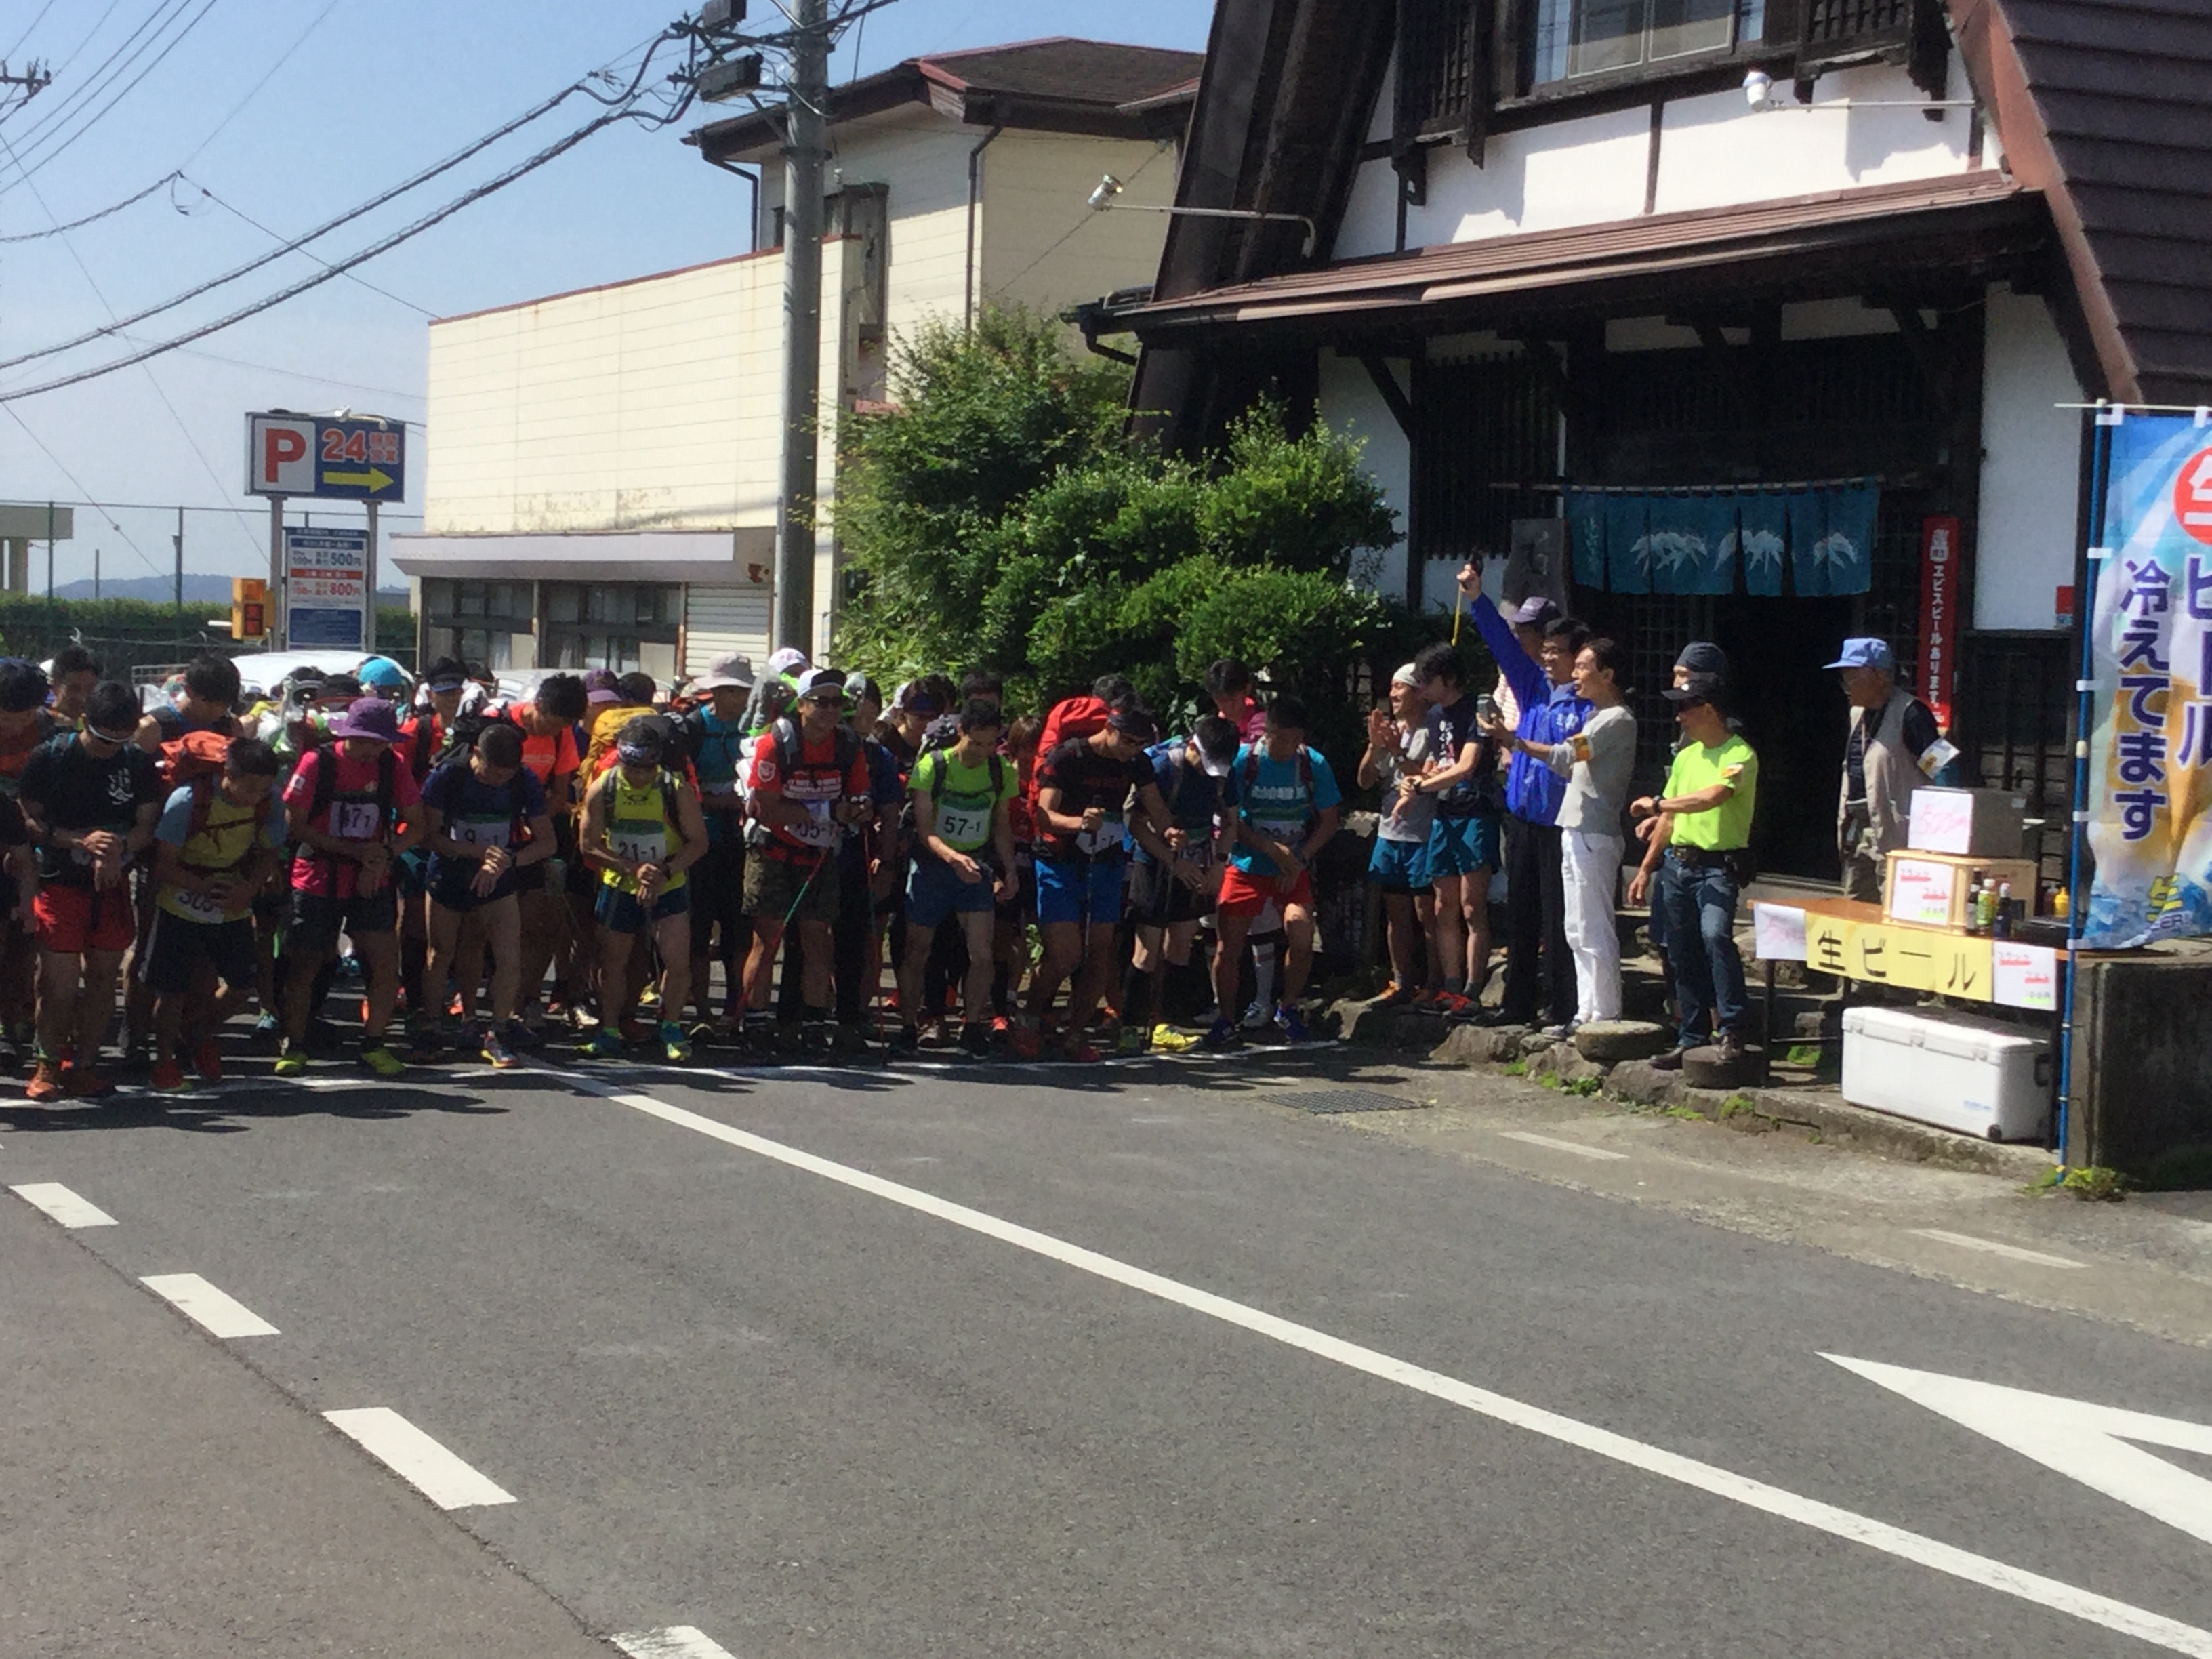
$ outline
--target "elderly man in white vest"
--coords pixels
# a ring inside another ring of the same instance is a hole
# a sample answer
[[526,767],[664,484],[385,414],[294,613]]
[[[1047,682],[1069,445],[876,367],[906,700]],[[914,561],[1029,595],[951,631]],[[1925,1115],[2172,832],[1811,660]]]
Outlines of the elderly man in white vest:
[[1844,897],[1879,902],[1887,853],[1905,847],[1912,795],[1924,783],[1952,784],[1960,778],[1959,751],[1943,738],[1929,706],[1896,683],[1894,656],[1888,643],[1878,638],[1844,640],[1838,659],[1826,666],[1838,671],[1850,707],[1850,727],[1839,798],[1838,842]]

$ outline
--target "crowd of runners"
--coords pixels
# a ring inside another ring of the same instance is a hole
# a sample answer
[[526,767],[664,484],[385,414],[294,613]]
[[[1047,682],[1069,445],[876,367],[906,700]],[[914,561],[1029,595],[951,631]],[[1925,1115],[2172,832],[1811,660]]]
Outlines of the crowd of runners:
[[[0,660],[0,839],[16,903],[0,934],[0,1027],[39,1102],[110,1092],[105,1058],[120,992],[119,1060],[167,1091],[222,1076],[219,1029],[249,1017],[283,1077],[348,1052],[380,1077],[447,1057],[507,1066],[548,1042],[682,1064],[706,1043],[763,1060],[948,1045],[971,1057],[1236,1048],[1254,1030],[1299,1044],[1316,940],[1315,863],[1342,824],[1346,798],[1297,696],[1261,696],[1243,665],[1214,663],[1196,717],[1168,732],[1118,675],[1040,711],[1010,712],[996,675],[921,676],[894,690],[784,650],[763,666],[732,654],[675,688],[641,673],[550,673],[518,701],[478,665],[441,659],[416,678],[385,657],[249,688],[252,658],[199,657],[149,707],[78,647],[46,665]],[[1452,1018],[1605,1018],[1619,1010],[1612,901],[1634,725],[1620,704],[1620,653],[1561,617],[1495,612],[1472,570],[1462,577],[1501,674],[1490,691],[1468,693],[1455,647],[1439,642],[1398,671],[1370,720],[1356,783],[1380,799],[1370,876],[1384,895],[1394,979],[1381,998]],[[1488,1010],[1490,884],[1504,842],[1526,857],[1515,876],[1505,1007]],[[1635,802],[1655,866],[1678,816],[1710,811],[1705,798]],[[1717,697],[1680,693],[1686,732]]]

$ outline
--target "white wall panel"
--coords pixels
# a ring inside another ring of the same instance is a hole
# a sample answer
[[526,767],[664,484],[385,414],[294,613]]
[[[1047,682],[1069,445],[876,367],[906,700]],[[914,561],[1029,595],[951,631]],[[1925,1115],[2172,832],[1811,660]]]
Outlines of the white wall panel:
[[[1361,362],[1325,350],[1319,359],[1319,410],[1333,431],[1364,444],[1363,463],[1382,487],[1401,535],[1406,529],[1411,495],[1410,444]],[[1406,590],[1406,544],[1402,540],[1382,554],[1372,585],[1386,597],[1402,597]],[[1387,365],[1410,394],[1411,364],[1404,360],[1388,360]]]
[[2074,581],[2079,501],[2079,412],[2054,407],[2083,397],[2054,322],[2041,299],[1993,287],[1988,298],[1984,392],[1984,459],[1980,481],[1973,623],[1979,629],[2049,629],[2054,625],[2054,589]]

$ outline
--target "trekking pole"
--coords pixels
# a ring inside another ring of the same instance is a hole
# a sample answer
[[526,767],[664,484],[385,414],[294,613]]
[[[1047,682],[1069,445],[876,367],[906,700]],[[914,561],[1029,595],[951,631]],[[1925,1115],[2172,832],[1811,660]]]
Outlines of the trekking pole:
[[[799,889],[780,926],[779,942],[787,936],[792,920],[815,878],[820,872],[830,854],[826,848],[818,854],[814,864]],[[751,1010],[751,998],[756,982],[750,965],[744,979],[746,1011]],[[766,968],[768,958],[763,957],[763,971]]]

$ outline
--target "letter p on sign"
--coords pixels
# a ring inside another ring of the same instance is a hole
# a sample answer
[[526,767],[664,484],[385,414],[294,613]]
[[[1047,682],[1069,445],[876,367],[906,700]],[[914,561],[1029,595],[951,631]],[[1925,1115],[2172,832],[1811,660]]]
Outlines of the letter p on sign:
[[265,416],[250,416],[248,441],[248,493],[272,495],[313,495],[316,487],[316,462],[313,455],[314,421]]

